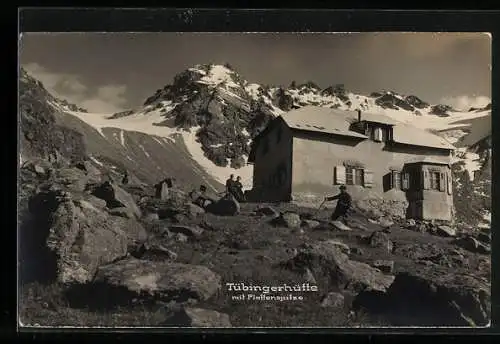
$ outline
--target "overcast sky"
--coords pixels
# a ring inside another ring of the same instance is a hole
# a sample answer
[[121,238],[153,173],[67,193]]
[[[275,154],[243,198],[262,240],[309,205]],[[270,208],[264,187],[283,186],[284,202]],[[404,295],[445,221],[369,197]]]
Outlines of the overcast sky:
[[379,90],[392,90],[405,94],[413,94],[431,103],[445,103],[462,108],[485,105],[491,96],[491,40],[489,34],[473,33],[389,33],[309,34],[273,33],[260,34],[186,33],[47,33],[23,34],[20,44],[20,63],[57,96],[96,112],[113,112],[138,106],[158,89],[171,82],[176,74],[193,65],[209,63],[222,64],[228,62],[249,82],[288,86],[293,79],[298,83],[310,80],[322,87],[342,83],[350,91],[366,94]]

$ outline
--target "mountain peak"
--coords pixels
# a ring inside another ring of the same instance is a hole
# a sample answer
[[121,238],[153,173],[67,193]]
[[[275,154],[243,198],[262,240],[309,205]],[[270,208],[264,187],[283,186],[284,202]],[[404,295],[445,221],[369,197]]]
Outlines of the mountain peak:
[[188,71],[194,72],[200,74],[201,78],[197,82],[202,84],[206,84],[211,86],[215,86],[223,84],[227,85],[229,87],[240,87],[247,83],[234,71],[231,65],[227,63],[223,65],[218,64],[200,65],[195,65],[194,67],[188,68]]

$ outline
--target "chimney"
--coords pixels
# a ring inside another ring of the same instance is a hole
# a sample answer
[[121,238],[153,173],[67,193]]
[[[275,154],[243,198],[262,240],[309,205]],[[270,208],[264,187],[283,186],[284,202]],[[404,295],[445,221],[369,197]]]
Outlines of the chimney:
[[361,110],[359,109],[357,110],[358,116],[358,122],[361,122]]

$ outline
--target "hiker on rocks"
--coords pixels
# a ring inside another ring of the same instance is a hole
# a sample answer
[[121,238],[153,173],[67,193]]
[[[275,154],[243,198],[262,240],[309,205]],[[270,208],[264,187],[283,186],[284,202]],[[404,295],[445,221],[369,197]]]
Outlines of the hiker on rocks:
[[190,194],[191,199],[193,203],[203,208],[207,207],[210,203],[213,203],[213,201],[207,194],[207,189],[205,185],[200,185],[200,186],[199,190],[193,190]]
[[128,184],[129,180],[128,176],[128,172],[126,170],[122,179],[122,184],[124,185]]
[[235,184],[234,176],[235,175],[231,174],[229,179],[226,182],[226,193],[232,193],[232,192],[234,189],[234,182]]
[[243,186],[241,182],[241,178],[239,175],[234,183],[234,194],[233,194],[238,202],[243,202],[245,198],[245,196],[243,190]]
[[334,221],[341,217],[344,223],[346,223],[349,210],[351,209],[352,197],[347,193],[345,185],[340,185],[340,193],[334,196],[325,197],[324,201],[330,201],[337,200],[337,204],[335,210],[331,216],[331,220]]

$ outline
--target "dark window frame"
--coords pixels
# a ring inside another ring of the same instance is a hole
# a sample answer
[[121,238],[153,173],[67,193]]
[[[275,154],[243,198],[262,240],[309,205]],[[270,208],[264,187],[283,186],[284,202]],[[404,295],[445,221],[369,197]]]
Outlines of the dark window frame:
[[360,167],[351,166],[347,165],[349,166],[345,166],[345,177],[346,185],[351,185],[364,186],[364,168]]
[[441,172],[437,171],[431,171],[433,170],[429,171],[429,189],[432,190],[436,191],[440,191],[441,176]]
[[392,186],[392,188],[397,189],[402,189],[402,172],[398,170],[391,170]]

